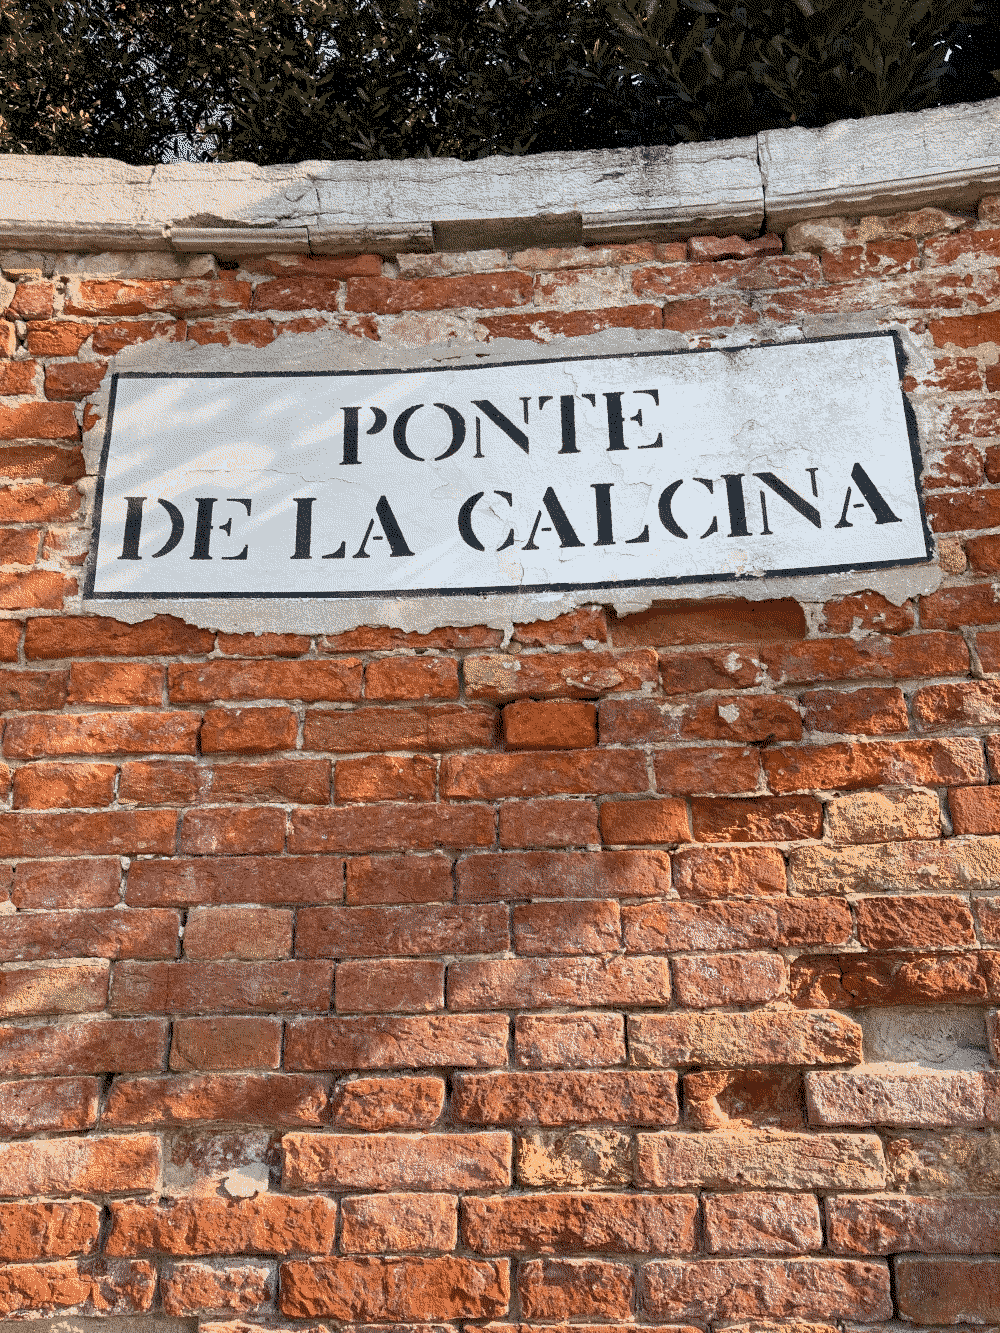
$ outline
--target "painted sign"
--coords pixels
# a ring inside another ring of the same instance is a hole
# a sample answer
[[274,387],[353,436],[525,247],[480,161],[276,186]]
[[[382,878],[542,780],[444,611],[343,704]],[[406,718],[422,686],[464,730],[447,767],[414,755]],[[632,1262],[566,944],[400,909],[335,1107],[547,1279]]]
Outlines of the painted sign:
[[408,370],[116,375],[97,487],[95,537],[86,593],[93,598],[384,597],[651,586],[774,574],[817,573],[886,567],[926,561],[931,552],[918,489],[919,456],[901,385],[896,337],[888,333],[730,350],[554,359]]

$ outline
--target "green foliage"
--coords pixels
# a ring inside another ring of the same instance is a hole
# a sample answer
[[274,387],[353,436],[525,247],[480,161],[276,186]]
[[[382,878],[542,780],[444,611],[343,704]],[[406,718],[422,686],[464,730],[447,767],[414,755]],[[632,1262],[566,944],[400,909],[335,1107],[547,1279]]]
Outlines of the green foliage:
[[746,135],[759,129],[910,110],[967,97],[996,96],[1000,7],[985,0],[4,0],[0,17],[0,151],[113,156],[135,164],[181,158],[279,163],[313,159],[514,154],[552,149],[633,146]]

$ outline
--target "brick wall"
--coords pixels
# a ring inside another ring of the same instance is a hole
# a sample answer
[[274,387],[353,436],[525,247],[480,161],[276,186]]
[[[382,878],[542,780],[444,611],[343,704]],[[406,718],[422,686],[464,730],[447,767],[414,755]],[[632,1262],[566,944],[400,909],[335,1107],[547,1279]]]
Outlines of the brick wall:
[[[536,1324],[771,1329],[796,1319],[831,1326],[1000,1322],[1000,1071],[1000,836],[1000,369],[1000,197],[971,217],[942,211],[800,224],[782,237],[428,256],[306,258],[1,256],[0,695],[4,712],[0,858],[0,1316],[129,1315],[135,1331],[171,1315],[215,1333],[259,1325],[312,1331],[343,1322],[504,1330]],[[165,614],[133,627],[82,612],[76,590],[87,539],[81,432],[100,424],[91,396],[116,350],[149,339],[256,345],[324,326],[410,348],[439,338],[571,338],[606,328],[672,329],[699,348],[728,333],[765,340],[794,324],[808,333],[903,326],[923,351],[906,382],[927,436],[926,499],[946,576],[939,591],[899,606],[872,592],[826,602],[674,602],[619,620],[599,606],[501,633],[457,627],[420,635],[375,628],[326,637],[208,632]]]

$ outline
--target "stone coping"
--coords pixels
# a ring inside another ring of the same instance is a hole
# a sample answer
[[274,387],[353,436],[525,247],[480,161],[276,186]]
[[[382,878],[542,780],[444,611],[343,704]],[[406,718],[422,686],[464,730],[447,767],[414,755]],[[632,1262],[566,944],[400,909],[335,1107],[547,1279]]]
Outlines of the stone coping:
[[223,257],[259,253],[404,253],[679,239],[695,234],[754,235],[815,216],[899,211],[930,203],[971,207],[983,194],[1000,189],[1000,99],[837,123],[818,129],[778,129],[742,139],[663,147],[539,154],[523,157],[312,162],[267,168],[245,163],[130,166],[114,160],[26,155],[0,155],[0,248],[24,250],[210,252]]

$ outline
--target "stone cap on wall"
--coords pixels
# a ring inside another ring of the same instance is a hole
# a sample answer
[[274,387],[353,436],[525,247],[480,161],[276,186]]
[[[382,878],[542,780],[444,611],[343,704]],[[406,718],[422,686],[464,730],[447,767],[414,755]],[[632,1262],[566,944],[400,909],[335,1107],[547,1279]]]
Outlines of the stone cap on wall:
[[1000,98],[983,102],[832,124],[823,128],[773,130],[742,139],[662,147],[541,154],[523,157],[312,162],[267,168],[245,163],[130,166],[114,160],[24,155],[0,155],[0,248],[46,250],[160,250],[225,254],[377,252],[383,254],[676,239],[695,234],[757,234],[820,215],[894,212],[931,203],[969,206],[1000,185]]

